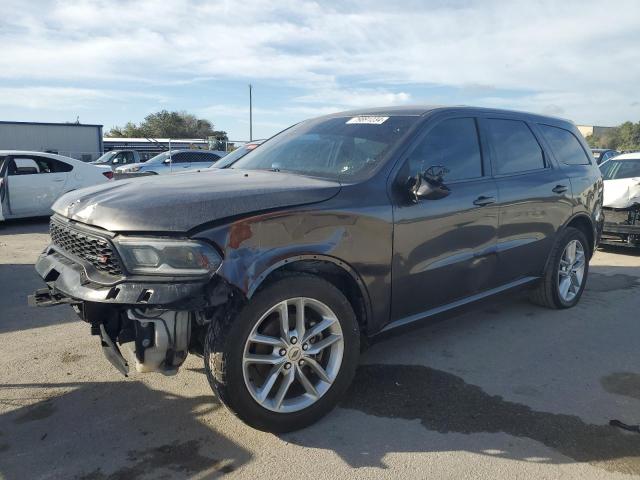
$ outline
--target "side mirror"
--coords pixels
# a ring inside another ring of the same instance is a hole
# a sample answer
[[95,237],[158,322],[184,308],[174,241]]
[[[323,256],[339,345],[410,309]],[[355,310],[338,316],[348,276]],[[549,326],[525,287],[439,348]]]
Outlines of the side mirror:
[[112,160],[112,164],[116,164],[120,163],[120,160],[117,158],[116,158]]
[[166,159],[165,159],[163,163],[168,164],[172,163],[171,162],[171,157],[170,157]]
[[449,170],[442,166],[431,166],[424,172],[408,179],[407,184],[412,201],[416,204],[420,199],[435,200],[443,198],[450,194],[450,190],[443,182],[443,177]]

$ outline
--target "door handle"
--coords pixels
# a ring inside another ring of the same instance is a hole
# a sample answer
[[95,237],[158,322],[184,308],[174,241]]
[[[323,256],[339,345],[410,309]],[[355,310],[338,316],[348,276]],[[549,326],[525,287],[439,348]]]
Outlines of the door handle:
[[63,179],[53,179],[54,182],[62,182],[65,180]]
[[560,194],[564,193],[569,189],[564,185],[557,185],[551,190],[555,193]]
[[481,196],[474,200],[473,203],[474,205],[479,206],[485,206],[496,202],[494,197],[486,196]]

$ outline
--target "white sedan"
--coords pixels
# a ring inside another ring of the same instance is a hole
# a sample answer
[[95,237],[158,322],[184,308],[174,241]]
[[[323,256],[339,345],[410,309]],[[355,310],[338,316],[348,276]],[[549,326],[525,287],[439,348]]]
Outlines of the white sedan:
[[73,190],[109,181],[113,176],[110,167],[93,165],[64,156],[40,152],[0,150],[0,221],[7,219],[51,215],[51,205],[63,194]]

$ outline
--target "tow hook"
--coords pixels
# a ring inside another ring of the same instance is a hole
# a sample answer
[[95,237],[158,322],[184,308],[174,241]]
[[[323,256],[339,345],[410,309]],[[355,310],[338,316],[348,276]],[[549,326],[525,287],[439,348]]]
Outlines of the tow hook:
[[116,344],[110,338],[105,329],[103,324],[99,324],[100,331],[101,343],[103,352],[108,361],[119,371],[126,377],[128,376],[129,370],[128,364],[125,358],[124,358]]

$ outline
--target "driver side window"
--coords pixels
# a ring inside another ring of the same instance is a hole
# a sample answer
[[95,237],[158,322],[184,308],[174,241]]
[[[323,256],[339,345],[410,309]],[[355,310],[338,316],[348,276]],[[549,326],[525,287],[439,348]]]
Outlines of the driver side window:
[[415,177],[418,173],[422,173],[431,166],[441,166],[448,169],[443,178],[445,183],[482,177],[482,160],[476,123],[474,118],[457,118],[443,121],[434,127],[420,142],[410,155],[409,160],[409,176]]

